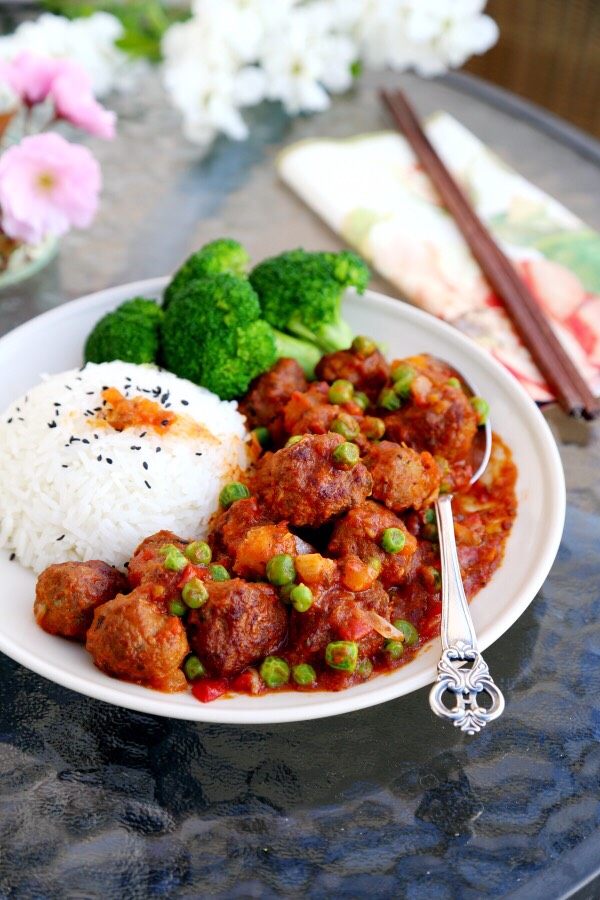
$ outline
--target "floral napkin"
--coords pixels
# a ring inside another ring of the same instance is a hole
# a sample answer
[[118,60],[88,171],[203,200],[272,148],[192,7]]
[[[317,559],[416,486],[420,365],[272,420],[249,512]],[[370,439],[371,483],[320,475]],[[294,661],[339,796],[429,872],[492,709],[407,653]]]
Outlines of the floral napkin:
[[[328,224],[363,255],[412,303],[451,323],[486,348],[516,376],[536,401],[548,401],[553,395],[514,330],[502,306],[472,256],[466,244],[404,138],[393,131],[342,140],[308,140],[287,148],[277,161],[280,175]],[[508,167],[459,122],[446,113],[437,113],[425,127],[432,143],[468,194],[476,210],[527,283],[566,348],[596,394],[600,393],[600,237],[567,209]]]

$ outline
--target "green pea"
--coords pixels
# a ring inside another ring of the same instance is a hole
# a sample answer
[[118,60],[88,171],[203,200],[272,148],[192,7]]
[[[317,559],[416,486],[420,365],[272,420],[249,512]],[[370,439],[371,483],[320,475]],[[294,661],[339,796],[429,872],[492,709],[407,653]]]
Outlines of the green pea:
[[358,644],[352,641],[335,641],[328,644],[325,651],[325,662],[332,668],[339,670],[353,672],[356,668],[358,657]]
[[285,445],[285,447],[291,447],[298,443],[303,439],[304,435],[292,435],[287,441]]
[[225,581],[230,580],[230,574],[224,566],[214,564],[209,566],[209,572],[211,576],[213,581],[217,582],[221,582]]
[[367,356],[371,355],[376,351],[377,347],[376,343],[371,338],[364,336],[357,336],[352,343],[352,350],[357,353],[363,356]]
[[391,527],[384,530],[381,540],[381,547],[386,552],[394,554],[399,552],[404,548],[406,538],[404,532],[399,528]]
[[401,402],[394,389],[389,388],[385,388],[379,393],[378,406],[389,411],[395,411],[400,408]]
[[370,401],[368,397],[365,393],[361,392],[356,392],[354,395],[353,402],[359,406],[363,412],[368,408]]
[[364,679],[368,679],[371,675],[373,671],[373,665],[370,659],[364,657],[358,664],[356,670],[357,674]]
[[196,655],[192,654],[186,660],[184,664],[184,671],[187,678],[191,681],[195,680],[206,675],[206,669],[200,660]]
[[268,562],[266,566],[266,570],[267,578],[272,585],[281,586],[294,582],[296,575],[295,563],[292,557],[288,554],[279,554],[272,557]]
[[462,387],[461,383],[458,378],[454,377],[452,377],[447,380],[447,385],[448,385],[457,389],[461,389]]
[[329,388],[328,396],[329,402],[333,404],[343,405],[352,401],[354,394],[354,386],[350,381],[343,379],[336,379]]
[[381,418],[375,417],[365,417],[363,421],[363,430],[366,437],[372,440],[380,440],[384,436],[386,428],[385,423]]
[[477,421],[479,426],[486,424],[489,416],[490,408],[488,402],[481,397],[476,396],[471,398],[470,402],[477,416]]
[[437,568],[429,565],[428,569],[432,579],[435,591],[439,591],[442,586],[442,579],[440,570]]
[[207,588],[199,578],[191,578],[184,586],[182,590],[182,598],[184,602],[190,609],[197,609],[204,605],[207,601],[209,596]]
[[187,611],[187,607],[180,599],[176,598],[171,601],[169,607],[169,612],[173,615],[180,617],[183,617]]
[[248,498],[250,496],[250,492],[246,485],[239,482],[231,482],[222,489],[219,496],[219,502],[222,508],[227,509],[237,500]]
[[161,547],[159,552],[163,557],[164,561],[163,564],[165,569],[176,572],[180,571],[186,567],[188,563],[187,559],[181,551],[173,544],[168,544]]
[[207,565],[211,562],[212,554],[210,547],[205,541],[192,541],[187,547],[184,552],[184,553],[188,560],[197,565]]
[[430,524],[425,524],[422,529],[421,534],[425,540],[432,542],[437,542],[439,537],[437,525],[433,523]]
[[343,442],[337,446],[333,453],[333,458],[335,462],[341,465],[352,467],[358,463],[360,454],[359,449],[355,443]]
[[288,683],[290,676],[290,668],[288,664],[284,659],[274,656],[267,656],[260,666],[260,675],[262,679],[268,687],[273,688],[279,687]]
[[404,651],[403,641],[391,640],[387,640],[384,645],[384,649],[387,654],[393,659],[399,659],[403,655]]
[[415,369],[408,365],[401,365],[392,371],[392,379],[394,383],[394,391],[400,398],[407,398],[410,393],[410,387],[416,375]]
[[314,600],[312,592],[308,586],[304,584],[298,584],[291,589],[290,596],[291,602],[295,610],[300,613],[306,612],[312,605]]
[[259,444],[263,449],[267,448],[270,444],[271,440],[269,429],[263,426],[260,426],[253,429],[252,433],[255,437]]
[[316,681],[316,673],[314,668],[308,664],[303,663],[292,667],[292,678],[297,685],[306,686],[314,684]]
[[434,509],[430,507],[424,511],[423,515],[423,519],[424,523],[429,524],[435,524],[436,520],[436,515]]
[[413,646],[419,641],[419,633],[413,624],[406,620],[402,619],[398,619],[393,622],[394,627],[401,631],[404,635],[404,643],[408,646]]
[[333,420],[330,431],[339,434],[346,440],[351,441],[356,439],[360,433],[360,428],[357,421],[351,415],[343,414]]

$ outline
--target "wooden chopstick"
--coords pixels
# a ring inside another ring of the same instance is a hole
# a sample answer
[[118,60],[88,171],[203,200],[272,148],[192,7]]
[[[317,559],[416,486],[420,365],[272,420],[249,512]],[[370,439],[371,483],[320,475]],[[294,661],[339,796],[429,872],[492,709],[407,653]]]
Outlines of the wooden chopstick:
[[570,415],[592,420],[600,414],[600,400],[595,398],[586,382],[564,349],[540,307],[513,265],[500,248],[486,227],[477,215],[463,191],[452,176],[426,136],[412,107],[402,92],[382,90],[380,95],[390,111],[396,125],[404,134],[457,224],[478,263],[509,314],[516,329],[542,374],[554,392],[562,408]]

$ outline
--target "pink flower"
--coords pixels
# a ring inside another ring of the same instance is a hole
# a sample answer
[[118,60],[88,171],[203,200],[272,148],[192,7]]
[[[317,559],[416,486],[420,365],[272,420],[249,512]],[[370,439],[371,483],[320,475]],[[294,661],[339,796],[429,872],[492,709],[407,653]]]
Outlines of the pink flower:
[[4,80],[27,106],[31,106],[49,99],[54,103],[56,116],[96,136],[108,139],[114,138],[116,115],[112,112],[107,110],[95,100],[89,76],[82,66],[71,60],[46,58],[26,51],[19,54],[10,62],[0,61],[0,79]]
[[47,98],[54,80],[63,63],[59,60],[35,55],[28,51],[23,51],[10,61],[0,61],[0,77],[5,80],[22,101],[29,106],[42,102]]
[[91,82],[87,74],[79,65],[65,61],[61,70],[54,79],[50,93],[54,103],[57,116],[84,130],[93,135],[106,139],[112,139],[115,134],[115,125],[116,117],[114,113],[106,109],[94,99],[91,87]]
[[7,150],[0,158],[0,224],[7,236],[30,243],[37,243],[50,234],[61,235],[73,226],[83,228],[89,226],[96,212],[101,184],[100,166],[87,148],[70,143],[54,132],[29,136]]

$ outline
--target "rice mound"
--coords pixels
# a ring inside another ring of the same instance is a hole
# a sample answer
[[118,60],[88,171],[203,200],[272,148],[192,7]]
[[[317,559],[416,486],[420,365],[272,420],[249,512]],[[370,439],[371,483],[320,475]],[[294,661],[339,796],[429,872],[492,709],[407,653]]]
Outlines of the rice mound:
[[[143,538],[164,527],[185,538],[204,536],[223,484],[236,478],[248,463],[245,422],[235,403],[222,401],[212,393],[161,369],[118,362],[87,366],[49,377],[13,404],[0,419],[0,547],[15,555],[22,564],[38,573],[52,563],[97,558],[121,568]],[[175,429],[160,434],[151,428],[129,427],[120,432],[97,421],[102,407],[102,389],[115,386],[125,397],[145,396],[203,426],[187,432]]]

